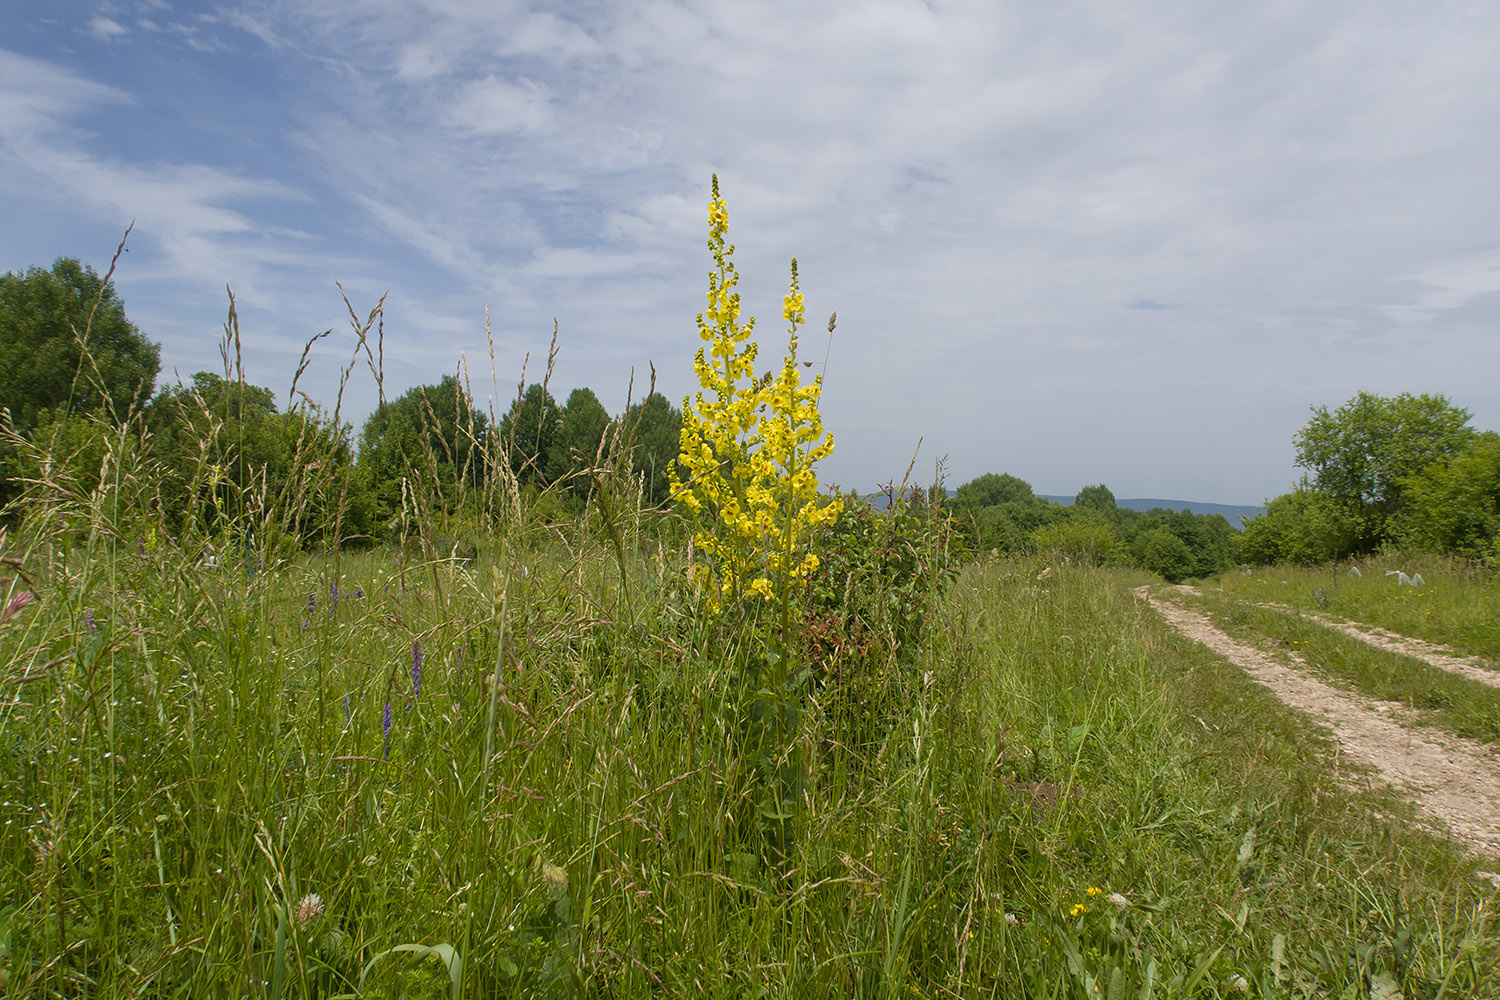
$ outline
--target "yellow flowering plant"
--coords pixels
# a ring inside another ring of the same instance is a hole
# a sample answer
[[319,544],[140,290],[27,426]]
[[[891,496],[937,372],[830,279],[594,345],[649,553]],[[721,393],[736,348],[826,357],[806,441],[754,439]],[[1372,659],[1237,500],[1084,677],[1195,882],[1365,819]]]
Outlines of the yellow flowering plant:
[[817,555],[807,551],[810,532],[835,520],[841,504],[820,498],[814,465],[833,451],[833,436],[824,432],[819,410],[822,376],[802,386],[797,361],[798,330],[806,318],[795,258],[781,316],[788,324],[789,343],[779,371],[757,378],[753,316],[740,323],[739,277],[732,260],[734,245],[727,243],[728,213],[715,176],[709,207],[709,247],[716,265],[709,275],[708,308],[697,316],[698,333],[705,344],[693,359],[700,390],[684,400],[679,462],[684,476],[673,470],[671,495],[699,517],[693,545],[704,561],[695,568],[713,610],[757,599],[779,603],[784,610],[818,564]]
[[753,316],[742,321],[733,245],[727,242],[728,212],[715,176],[708,209],[709,241],[715,268],[709,273],[708,308],[696,318],[702,345],[693,359],[700,389],[684,400],[678,469],[672,470],[671,496],[695,515],[694,549],[698,560],[693,569],[710,610],[732,610],[755,622],[766,609],[779,610],[779,630],[769,635],[751,624],[763,642],[739,647],[746,658],[739,665],[744,699],[737,722],[758,785],[744,826],[759,830],[763,846],[777,859],[786,859],[792,839],[803,774],[795,742],[799,704],[810,672],[792,669],[802,650],[797,635],[804,589],[819,563],[809,544],[813,533],[838,518],[841,502],[821,497],[814,466],[833,451],[833,437],[824,431],[819,411],[822,377],[803,385],[797,359],[798,331],[806,318],[795,258],[781,315],[788,325],[788,346],[779,369],[757,377]]

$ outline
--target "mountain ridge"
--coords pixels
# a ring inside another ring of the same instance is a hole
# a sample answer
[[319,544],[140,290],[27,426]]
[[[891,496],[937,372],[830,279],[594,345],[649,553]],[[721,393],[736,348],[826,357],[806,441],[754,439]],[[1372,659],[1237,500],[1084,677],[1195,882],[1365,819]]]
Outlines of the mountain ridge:
[[[1263,507],[1259,505],[1239,505],[1155,498],[1116,498],[1116,504],[1120,507],[1145,512],[1157,508],[1173,511],[1187,510],[1194,514],[1223,515],[1235,529],[1243,530],[1243,521],[1257,516],[1262,513]],[[1064,506],[1071,506],[1075,500],[1073,496],[1036,494],[1039,498]]]

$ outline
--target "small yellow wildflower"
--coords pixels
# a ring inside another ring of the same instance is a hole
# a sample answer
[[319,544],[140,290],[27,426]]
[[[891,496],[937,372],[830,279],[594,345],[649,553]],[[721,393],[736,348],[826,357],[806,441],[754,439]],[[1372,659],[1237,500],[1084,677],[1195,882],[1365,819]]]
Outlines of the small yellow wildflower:
[[1087,906],[1081,902],[1074,905],[1070,911],[1070,916],[1076,917],[1087,912]]
[[1086,891],[1088,896],[1092,897],[1103,894],[1103,890],[1098,887],[1089,887]]

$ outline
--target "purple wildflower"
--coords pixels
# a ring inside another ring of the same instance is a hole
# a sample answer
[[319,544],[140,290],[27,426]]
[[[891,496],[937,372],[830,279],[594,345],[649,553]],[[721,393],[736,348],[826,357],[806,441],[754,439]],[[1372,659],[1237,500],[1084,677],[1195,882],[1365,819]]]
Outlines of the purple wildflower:
[[97,634],[98,630],[93,614],[92,609],[86,609],[85,614],[85,626],[91,634]]
[[413,697],[415,698],[419,695],[420,689],[422,666],[424,654],[419,642],[413,641],[413,665],[412,669]]
[[307,600],[307,612],[310,617],[315,610],[316,608],[316,599],[315,594],[309,593]]
[[384,755],[387,759],[389,755],[390,744],[389,737],[392,725],[392,707],[390,702],[387,702],[385,706],[382,725],[384,745]]
[[463,648],[460,647],[455,650],[454,657],[454,670],[458,677],[462,678],[463,662]]
[[343,699],[343,709],[347,724],[350,720],[352,715],[351,702],[351,695],[346,693]]
[[356,587],[356,588],[352,596],[356,599],[361,599],[365,596],[362,588]]

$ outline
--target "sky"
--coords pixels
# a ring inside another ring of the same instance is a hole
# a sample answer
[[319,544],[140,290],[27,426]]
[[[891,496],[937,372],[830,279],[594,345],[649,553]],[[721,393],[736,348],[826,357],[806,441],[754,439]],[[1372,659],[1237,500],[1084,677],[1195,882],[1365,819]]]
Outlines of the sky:
[[[987,472],[1011,473],[1052,495],[1103,482],[1117,494],[1253,505],[1296,484],[1292,438],[1315,405],[1336,406],[1358,393],[1442,392],[1487,430],[1500,427],[1500,4],[1358,0],[1262,3],[873,0],[851,3],[589,0],[547,6],[502,0],[263,0],[259,2],[8,0],[0,11],[0,273],[77,256],[103,273],[127,225],[135,224],[113,280],[129,317],[163,351],[160,384],[222,367],[219,345],[232,288],[248,378],[285,398],[307,339],[326,330],[298,387],[331,407],[354,345],[350,309],[363,320],[384,294],[384,390],[387,398],[468,367],[475,397],[504,413],[520,379],[540,380],[556,320],[555,396],[588,385],[614,413],[651,382],[676,402],[696,388],[690,367],[709,274],[706,205],[714,172],[727,200],[745,311],[757,316],[763,360],[785,348],[781,301],[796,256],[809,315],[800,354],[825,376],[822,416],[838,447],[819,469],[823,482],[866,491],[886,479],[928,481],[941,460],[951,487]],[[340,410],[357,427],[379,398],[369,368],[354,368]]]

